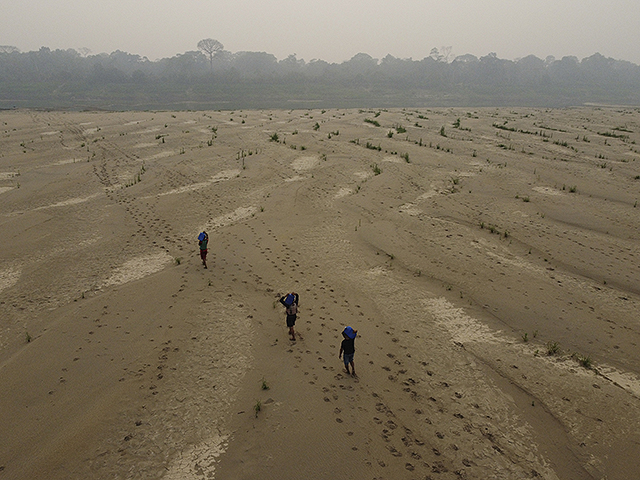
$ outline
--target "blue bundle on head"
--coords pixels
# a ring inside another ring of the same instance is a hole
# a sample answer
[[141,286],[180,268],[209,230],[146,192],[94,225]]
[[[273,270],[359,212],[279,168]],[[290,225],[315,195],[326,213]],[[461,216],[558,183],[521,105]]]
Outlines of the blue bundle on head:
[[199,242],[200,241],[204,240],[205,236],[206,236],[205,232],[201,232],[198,237]]
[[294,303],[295,298],[293,294],[289,293],[286,297],[284,301],[285,305],[288,306],[289,306]]
[[347,326],[344,330],[343,332],[347,337],[351,339],[355,339],[357,334],[356,333],[351,326]]

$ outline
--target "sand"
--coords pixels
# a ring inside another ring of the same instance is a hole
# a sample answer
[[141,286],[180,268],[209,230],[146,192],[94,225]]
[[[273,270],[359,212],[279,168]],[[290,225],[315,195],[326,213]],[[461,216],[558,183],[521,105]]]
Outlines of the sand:
[[[640,286],[640,110],[620,107],[564,109],[315,110],[207,112],[0,112],[0,478],[5,479],[534,479],[630,479],[640,471]],[[300,293],[297,342],[289,340],[279,296],[292,290]],[[343,327],[356,327],[356,378],[347,375],[338,354]],[[210,233],[209,269],[200,265],[196,236],[204,228]]]

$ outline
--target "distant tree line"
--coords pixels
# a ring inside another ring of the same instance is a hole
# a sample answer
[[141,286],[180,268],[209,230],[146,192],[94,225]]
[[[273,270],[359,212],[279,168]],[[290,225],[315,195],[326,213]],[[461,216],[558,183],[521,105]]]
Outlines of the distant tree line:
[[397,58],[389,55],[379,60],[361,52],[343,63],[331,63],[321,60],[304,61],[293,54],[281,60],[266,52],[228,52],[217,40],[205,39],[198,43],[198,49],[155,61],[122,51],[92,55],[86,50],[52,50],[44,46],[37,51],[23,52],[12,46],[0,46],[0,108],[17,108],[197,109],[356,107],[485,106],[519,105],[557,107],[590,103],[617,104],[640,106],[640,66],[629,62],[607,58],[597,53],[581,60],[572,56],[541,59],[531,55],[515,61],[500,59],[494,52],[480,58],[468,54],[449,59],[449,48],[442,52],[434,48],[429,56],[419,60]]

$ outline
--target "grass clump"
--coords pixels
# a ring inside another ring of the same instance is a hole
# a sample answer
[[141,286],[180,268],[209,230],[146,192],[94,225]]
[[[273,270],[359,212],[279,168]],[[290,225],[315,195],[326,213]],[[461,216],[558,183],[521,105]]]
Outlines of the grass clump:
[[576,353],[575,352],[572,356],[581,366],[587,369],[591,369],[593,366],[593,362],[590,356],[586,356]]
[[558,354],[560,350],[560,346],[558,342],[553,341],[549,341],[546,345],[547,353],[550,356]]

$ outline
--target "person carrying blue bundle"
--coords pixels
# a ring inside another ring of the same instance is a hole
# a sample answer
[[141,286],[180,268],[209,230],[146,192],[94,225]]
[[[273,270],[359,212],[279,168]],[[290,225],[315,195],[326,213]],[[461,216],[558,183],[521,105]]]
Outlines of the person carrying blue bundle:
[[294,328],[295,322],[297,318],[297,311],[299,303],[299,296],[296,292],[291,292],[281,297],[279,301],[285,306],[286,314],[286,323],[289,328],[289,335],[291,336],[291,340],[295,342],[296,338]]
[[208,245],[209,237],[205,230],[199,234],[198,238],[200,251],[200,256],[205,269],[207,269],[206,259],[208,251]]
[[[344,354],[343,360],[345,365],[346,373],[356,377],[356,374],[354,364],[355,344],[354,344],[357,334],[357,330],[354,330],[351,326],[347,326],[343,331],[342,334],[344,338],[341,344],[339,354],[339,358]],[[351,372],[349,369],[349,364],[351,367]]]

